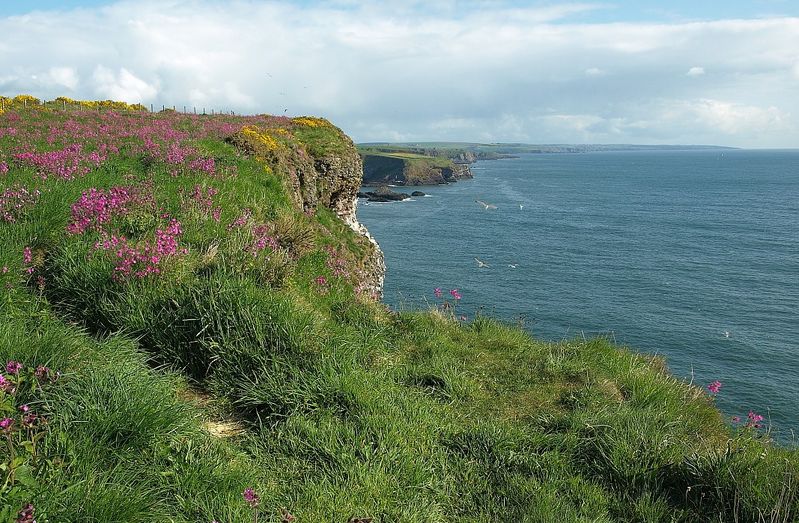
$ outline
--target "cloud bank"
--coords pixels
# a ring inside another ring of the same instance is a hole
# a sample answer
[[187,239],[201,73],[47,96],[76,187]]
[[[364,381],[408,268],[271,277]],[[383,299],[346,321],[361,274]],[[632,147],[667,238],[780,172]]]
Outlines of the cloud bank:
[[754,147],[799,147],[799,17],[657,23],[576,23],[582,13],[608,8],[592,4],[573,4],[535,8],[489,8],[478,2],[465,8],[450,2],[388,4],[340,1],[299,5],[286,3],[245,1],[123,1],[103,7],[56,12],[44,11],[0,19],[0,94],[30,93],[42,97],[108,98],[148,104],[252,112],[325,115],[359,141],[420,140],[516,141],[540,143],[708,143]]

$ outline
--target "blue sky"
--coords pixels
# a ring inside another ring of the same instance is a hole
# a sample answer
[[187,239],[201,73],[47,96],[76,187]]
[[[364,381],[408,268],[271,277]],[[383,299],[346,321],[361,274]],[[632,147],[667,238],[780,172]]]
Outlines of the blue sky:
[[698,143],[756,147],[799,147],[799,2],[791,0],[713,1],[629,1],[517,2],[439,0],[391,2],[341,0],[296,2],[196,0],[43,1],[3,1],[0,17],[0,91],[2,95],[29,93],[40,97],[109,98],[149,104],[184,106],[249,113],[312,114],[328,117],[359,141],[410,140],[518,141],[538,143]]
[[[588,23],[634,21],[671,21],[708,20],[773,16],[799,16],[799,2],[792,0],[752,0],[748,1],[694,0],[639,0],[611,1],[595,2],[597,8],[573,18]],[[2,12],[7,15],[18,15],[41,10],[65,10],[81,8],[95,8],[116,3],[108,0],[38,0],[33,2],[29,0],[4,0],[2,4]],[[525,2],[501,1],[487,2],[483,0],[476,1],[446,2],[442,9],[468,10],[485,8],[487,4],[493,7],[500,5],[521,8],[554,6],[560,4],[580,2]],[[350,7],[361,2],[335,1],[308,1],[283,2],[308,7],[327,5]],[[415,3],[419,9],[429,9],[430,3]],[[399,2],[406,5],[411,2]]]

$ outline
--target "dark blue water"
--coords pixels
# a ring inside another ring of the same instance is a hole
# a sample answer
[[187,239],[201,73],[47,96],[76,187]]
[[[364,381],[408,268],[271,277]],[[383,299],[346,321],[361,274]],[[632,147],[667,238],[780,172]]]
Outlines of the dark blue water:
[[[383,247],[388,267],[384,300],[395,308],[424,306],[435,301],[433,288],[458,289],[464,296],[458,310],[472,317],[478,309],[510,321],[521,318],[536,337],[553,340],[603,334],[643,352],[666,355],[671,371],[702,386],[716,379],[724,383],[717,402],[726,414],[745,416],[750,409],[767,416],[784,442],[799,432],[799,151],[690,151],[528,155],[518,159],[482,162],[473,165],[475,179],[448,186],[423,188],[430,196],[400,203],[359,205],[358,216]],[[498,206],[496,210],[483,210],[476,198]],[[491,265],[478,269],[475,257]]]

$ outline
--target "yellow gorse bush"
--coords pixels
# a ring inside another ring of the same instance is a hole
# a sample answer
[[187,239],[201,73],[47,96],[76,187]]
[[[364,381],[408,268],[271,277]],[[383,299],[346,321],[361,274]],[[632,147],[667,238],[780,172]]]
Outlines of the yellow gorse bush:
[[63,96],[56,99],[53,101],[64,106],[78,107],[91,110],[102,109],[108,109],[134,111],[148,111],[142,104],[129,104],[124,102],[108,100],[96,101],[76,100]]
[[327,120],[323,118],[309,117],[300,117],[292,119],[293,123],[310,127],[325,127],[331,125]]
[[271,151],[279,148],[281,144],[268,134],[260,131],[257,127],[251,126],[244,126],[241,131],[242,135],[248,140],[250,140],[258,144]]
[[123,102],[109,100],[97,101],[76,100],[62,96],[50,101],[43,101],[31,95],[24,94],[11,97],[0,96],[0,111],[4,110],[25,108],[50,109],[58,109],[63,108],[70,109],[91,110],[106,109],[104,110],[135,111],[147,111],[147,108],[141,104],[130,104]]
[[0,96],[0,110],[6,110],[14,108],[21,108],[26,107],[33,108],[40,107],[41,103],[39,99],[30,95],[18,95],[14,97],[6,97]]

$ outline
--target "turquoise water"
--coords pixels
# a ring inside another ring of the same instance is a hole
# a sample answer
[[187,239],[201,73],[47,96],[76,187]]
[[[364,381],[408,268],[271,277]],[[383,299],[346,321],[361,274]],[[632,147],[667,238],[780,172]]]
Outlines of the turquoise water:
[[[702,385],[718,379],[724,384],[716,400],[726,415],[745,417],[750,409],[769,417],[781,440],[792,440],[791,431],[799,431],[799,151],[731,151],[649,152],[527,155],[521,158],[473,164],[475,179],[451,185],[423,188],[430,196],[400,203],[359,205],[358,216],[383,247],[388,267],[384,301],[396,308],[434,304],[433,288],[458,289],[464,295],[458,310],[470,318],[479,310],[513,322],[523,318],[527,328],[538,338],[556,340],[603,334],[643,352],[665,355],[672,373]],[[495,210],[483,210],[476,198],[498,206]],[[475,257],[491,266],[479,269]]]

